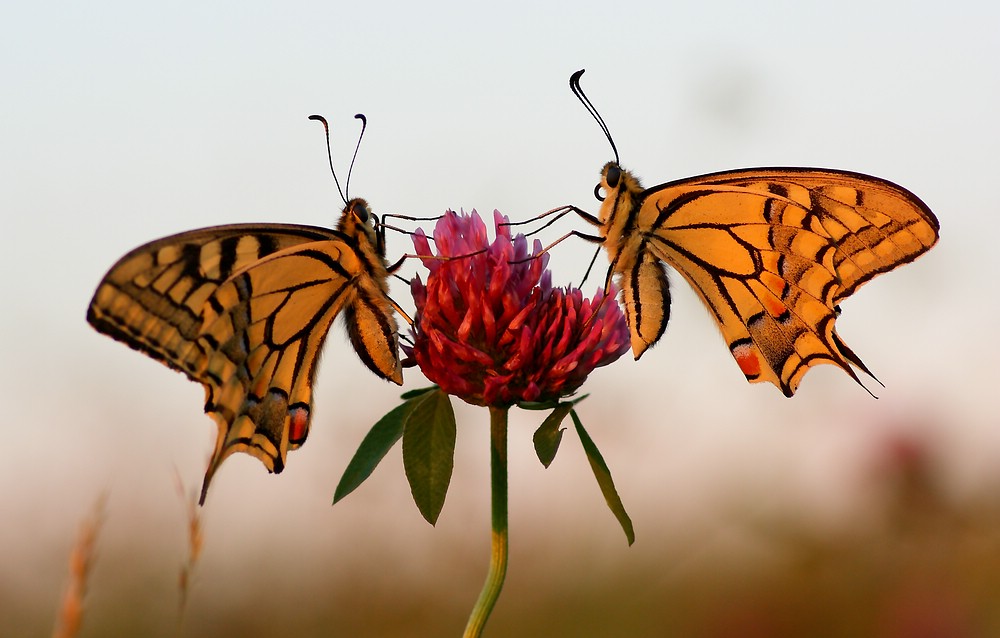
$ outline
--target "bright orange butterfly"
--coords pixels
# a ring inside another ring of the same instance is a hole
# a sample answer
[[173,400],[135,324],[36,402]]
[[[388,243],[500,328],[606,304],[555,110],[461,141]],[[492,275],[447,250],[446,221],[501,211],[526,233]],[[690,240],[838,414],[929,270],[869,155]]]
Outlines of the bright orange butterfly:
[[578,85],[583,69],[570,76],[571,89],[601,126],[615,153],[615,161],[605,164],[595,194],[603,202],[597,218],[571,205],[550,213],[574,212],[599,228],[599,238],[573,233],[603,244],[611,261],[605,288],[610,289],[612,275],[618,275],[636,360],[663,335],[669,316],[670,295],[664,262],[681,274],[697,291],[716,320],[730,350],[749,382],[769,381],[791,397],[810,366],[826,363],[840,367],[861,384],[852,364],[871,376],[871,372],[834,331],[840,302],[868,280],[916,258],[936,243],[940,224],[927,206],[913,193],[884,179],[847,171],[806,168],[756,168],[719,172],[670,182],[645,189],[634,175],[621,167],[608,127]]

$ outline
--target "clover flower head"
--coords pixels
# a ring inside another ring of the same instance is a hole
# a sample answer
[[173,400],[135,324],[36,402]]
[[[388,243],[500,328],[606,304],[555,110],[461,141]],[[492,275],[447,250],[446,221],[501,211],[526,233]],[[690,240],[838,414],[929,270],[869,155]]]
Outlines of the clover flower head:
[[470,214],[447,212],[437,223],[433,234],[434,252],[427,236],[419,229],[414,237],[414,247],[429,271],[426,284],[417,277],[410,283],[416,307],[412,346],[405,349],[427,377],[445,391],[475,405],[508,406],[524,401],[552,401],[573,394],[595,368],[611,363],[629,349],[629,334],[624,316],[613,298],[603,303],[604,291],[599,289],[592,299],[586,299],[578,288],[554,288],[540,241],[535,240],[530,251],[524,235],[511,236],[506,217],[494,210],[495,239],[489,241],[485,224],[474,209]]

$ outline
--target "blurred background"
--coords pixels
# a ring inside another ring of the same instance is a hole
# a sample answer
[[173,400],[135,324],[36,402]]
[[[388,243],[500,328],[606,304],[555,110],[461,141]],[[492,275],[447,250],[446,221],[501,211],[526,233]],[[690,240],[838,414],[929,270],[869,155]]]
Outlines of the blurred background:
[[[342,205],[329,175],[321,127],[305,117],[320,112],[332,121],[334,159],[343,176],[357,137],[356,111],[370,118],[350,188],[378,211],[430,216],[451,208],[500,210],[517,220],[569,202],[597,212],[591,190],[611,152],[601,132],[567,88],[569,74],[586,67],[582,84],[607,121],[626,165],[651,184],[711,171],[762,165],[823,166],[876,174],[917,192],[941,219],[941,242],[929,255],[866,286],[845,304],[838,331],[885,384],[876,400],[831,365],[810,372],[793,400],[769,386],[746,384],[699,299],[675,276],[673,316],[665,338],[637,364],[626,358],[592,376],[580,414],[609,464],[638,536],[631,548],[604,503],[572,431],[548,471],[535,460],[529,440],[541,417],[514,411],[511,430],[511,560],[507,586],[486,632],[493,636],[1000,636],[1000,419],[997,415],[996,267],[1000,9],[996,3],[734,1],[552,4],[512,0],[487,7],[455,2],[295,2],[141,3],[102,1],[9,3],[0,9],[0,165],[3,218],[0,384],[7,399],[0,413],[0,634],[18,636],[50,635],[69,579],[69,558],[82,525],[103,493],[106,500],[88,587],[82,636],[459,636],[486,572],[489,534],[488,419],[485,410],[460,407],[455,475],[437,528],[425,524],[410,499],[397,448],[360,490],[331,508],[334,486],[368,428],[395,404],[400,390],[366,373],[337,325],[326,346],[310,439],[278,477],[244,454],[226,461],[199,516],[204,537],[182,613],[178,576],[188,554],[188,496],[199,486],[216,428],[202,412],[203,388],[92,330],[85,322],[86,305],[103,274],[127,250],[161,236],[208,225],[255,221],[332,225]],[[552,257],[555,282],[579,282],[593,247],[568,241]],[[411,250],[405,236],[389,237],[391,258]],[[392,294],[409,309],[408,290],[396,281]],[[569,218],[550,238],[582,224]],[[426,384],[411,370],[405,388]]]

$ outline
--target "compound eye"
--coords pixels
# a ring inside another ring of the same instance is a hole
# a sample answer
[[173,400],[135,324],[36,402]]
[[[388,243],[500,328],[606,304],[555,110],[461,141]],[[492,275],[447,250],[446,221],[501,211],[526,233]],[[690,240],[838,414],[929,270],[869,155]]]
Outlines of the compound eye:
[[605,177],[606,182],[610,188],[616,188],[620,182],[621,176],[621,171],[619,167],[613,165],[608,168]]
[[354,213],[362,223],[367,223],[370,217],[370,214],[366,206],[360,203],[356,203],[353,207],[353,211]]
[[602,184],[598,183],[594,189],[594,194],[595,198],[602,202],[605,200],[605,196],[602,193]]

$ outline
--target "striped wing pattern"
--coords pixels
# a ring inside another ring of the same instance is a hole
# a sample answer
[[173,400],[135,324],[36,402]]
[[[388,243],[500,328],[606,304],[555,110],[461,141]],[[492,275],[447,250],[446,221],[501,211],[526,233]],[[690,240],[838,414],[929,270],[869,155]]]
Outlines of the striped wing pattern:
[[[929,209],[913,194],[892,183],[866,175],[832,170],[790,168],[786,169],[753,169],[712,174],[661,185],[637,194],[631,218],[635,231],[630,235],[641,258],[632,260],[622,280],[642,281],[649,253],[671,265],[691,283],[713,314],[738,365],[750,382],[769,381],[791,397],[811,365],[835,364],[860,383],[851,365],[871,374],[834,331],[840,302],[872,277],[915,259],[937,242],[938,222]],[[660,316],[665,324],[667,312],[659,309],[658,287],[646,282],[645,288],[624,286],[626,303],[640,303],[629,324],[645,332],[632,340],[636,357],[661,334]]]
[[97,330],[182,372],[195,381],[202,381],[196,376],[206,360],[206,354],[196,342],[202,327],[202,310],[206,301],[232,273],[274,252],[303,243],[328,239],[333,236],[330,230],[317,227],[271,224],[237,224],[190,231],[160,239],[130,251],[116,263],[101,282],[89,306],[87,320]]
[[385,292],[385,264],[370,264],[354,238],[336,231],[305,226],[237,225],[194,231],[163,239],[134,250],[116,264],[101,283],[88,311],[88,320],[95,328],[179,370],[206,386],[206,409],[220,429],[202,490],[202,502],[218,465],[234,452],[246,452],[261,460],[270,472],[282,472],[287,451],[298,448],[307,437],[311,414],[311,390],[323,342],[336,315],[347,307],[349,334],[363,361],[379,375],[401,384],[395,321]]

